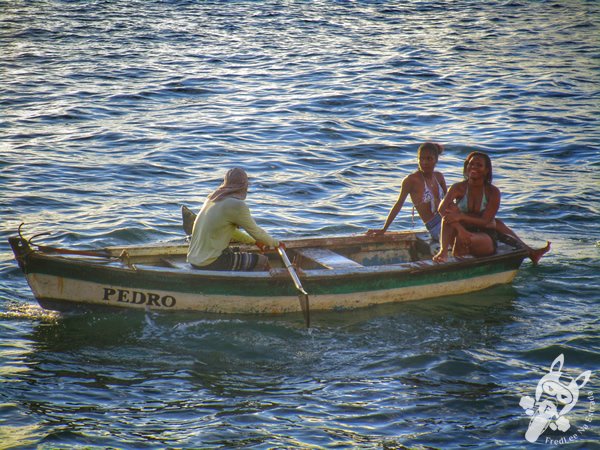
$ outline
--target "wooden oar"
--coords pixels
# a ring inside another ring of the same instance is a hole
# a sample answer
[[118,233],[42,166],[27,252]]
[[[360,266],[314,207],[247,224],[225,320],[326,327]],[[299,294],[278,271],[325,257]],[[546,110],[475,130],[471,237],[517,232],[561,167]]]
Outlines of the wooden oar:
[[277,250],[281,257],[283,262],[291,277],[294,283],[296,288],[299,292],[298,296],[305,321],[307,328],[310,328],[310,319],[309,298],[307,293],[302,286],[299,278],[296,273],[294,268],[289,259],[283,247],[279,246]]

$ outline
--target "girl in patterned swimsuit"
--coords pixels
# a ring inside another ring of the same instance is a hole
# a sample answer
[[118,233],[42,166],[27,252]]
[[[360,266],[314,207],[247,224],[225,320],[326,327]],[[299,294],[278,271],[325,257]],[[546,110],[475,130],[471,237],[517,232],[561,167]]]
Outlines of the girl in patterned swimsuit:
[[396,202],[390,211],[382,229],[371,229],[367,231],[367,235],[377,235],[385,233],[401,209],[409,194],[414,207],[430,233],[433,240],[437,242],[440,236],[441,222],[441,215],[436,211],[446,192],[446,184],[443,174],[434,170],[439,157],[443,150],[443,146],[436,143],[426,142],[418,147],[418,170],[412,173],[403,179],[400,192]]

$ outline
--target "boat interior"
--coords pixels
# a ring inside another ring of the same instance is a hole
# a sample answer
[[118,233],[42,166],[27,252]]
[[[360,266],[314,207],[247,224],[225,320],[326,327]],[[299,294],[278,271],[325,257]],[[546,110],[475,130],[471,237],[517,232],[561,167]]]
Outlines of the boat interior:
[[[350,270],[373,266],[393,265],[426,260],[431,260],[432,252],[427,233],[390,235],[378,238],[369,238],[362,236],[355,239],[346,237],[338,238],[305,239],[287,242],[286,253],[296,268],[304,270]],[[172,255],[160,259],[166,266],[176,268],[184,268],[186,264],[184,255]],[[271,268],[283,268],[284,264],[276,250],[272,249],[264,254],[268,257]],[[257,251],[255,246],[235,246],[231,247],[235,251]]]

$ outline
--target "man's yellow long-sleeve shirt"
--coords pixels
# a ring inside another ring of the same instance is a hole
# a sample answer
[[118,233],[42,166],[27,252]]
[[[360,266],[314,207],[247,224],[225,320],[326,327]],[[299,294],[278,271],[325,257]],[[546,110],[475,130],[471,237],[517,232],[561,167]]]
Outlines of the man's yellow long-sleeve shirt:
[[[280,243],[256,224],[251,215],[249,209],[244,201],[233,197],[229,197],[218,202],[206,201],[196,219],[194,223],[191,240],[186,261],[197,266],[205,266],[216,260],[232,240],[251,245],[257,241],[276,248]],[[248,234],[237,229],[242,227]]]

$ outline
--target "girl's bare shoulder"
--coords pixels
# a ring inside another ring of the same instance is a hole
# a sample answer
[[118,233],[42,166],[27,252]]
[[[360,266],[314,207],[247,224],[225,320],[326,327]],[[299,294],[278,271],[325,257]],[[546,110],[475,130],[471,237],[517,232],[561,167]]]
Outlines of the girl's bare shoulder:
[[500,195],[500,191],[496,186],[492,184],[488,184],[488,189],[490,194]]
[[408,185],[413,185],[416,183],[421,183],[422,185],[422,179],[420,174],[421,173],[417,171],[408,175],[404,178],[403,183],[405,183]]
[[451,187],[451,189],[463,191],[465,191],[468,183],[467,182],[466,180],[465,180],[454,183]]
[[438,180],[438,181],[442,181],[442,179],[445,183],[445,179],[444,174],[438,171],[434,171],[434,174]]
[[448,191],[448,195],[449,195],[455,198],[459,198],[463,197],[466,193],[466,189],[467,185],[466,181],[462,181],[452,184],[452,185]]

